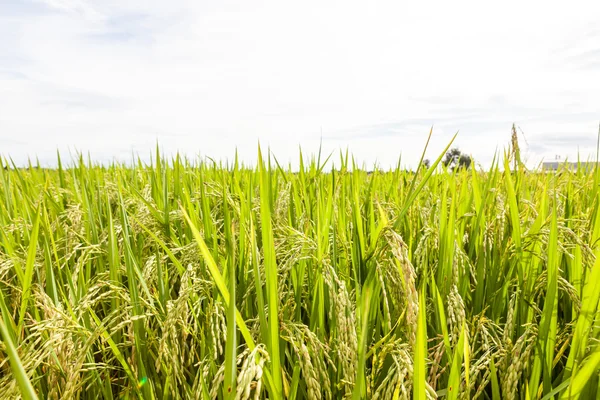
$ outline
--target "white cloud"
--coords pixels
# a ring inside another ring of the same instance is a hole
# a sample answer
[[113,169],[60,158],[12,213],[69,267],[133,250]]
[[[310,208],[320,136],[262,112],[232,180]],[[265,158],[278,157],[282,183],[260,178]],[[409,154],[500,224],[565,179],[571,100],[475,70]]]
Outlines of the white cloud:
[[21,161],[32,155],[51,163],[57,147],[90,151],[96,159],[129,158],[132,150],[148,154],[157,139],[165,150],[208,155],[217,158],[233,157],[236,146],[243,160],[255,160],[257,142],[269,144],[281,161],[296,161],[298,144],[309,152],[317,150],[322,131],[324,150],[350,149],[360,161],[393,166],[401,151],[406,165],[417,161],[430,126],[435,124],[432,157],[458,129],[458,145],[486,164],[496,150],[508,143],[512,121],[521,126],[529,143],[531,163],[558,153],[574,159],[578,150],[585,157],[593,151],[600,113],[600,33],[594,24],[600,8],[593,0],[569,3],[505,1],[495,6],[473,1],[424,3],[319,1],[293,4],[271,1],[256,2],[128,1],[47,0],[0,5],[0,153]]

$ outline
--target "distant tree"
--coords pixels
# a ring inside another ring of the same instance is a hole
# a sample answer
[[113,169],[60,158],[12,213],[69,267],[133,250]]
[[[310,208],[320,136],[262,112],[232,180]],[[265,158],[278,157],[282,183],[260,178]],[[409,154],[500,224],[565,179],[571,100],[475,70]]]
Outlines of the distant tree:
[[467,169],[470,168],[471,162],[472,164],[472,158],[469,156],[464,154],[460,156],[459,161],[459,167],[463,167]]
[[430,167],[430,163],[431,164],[429,159],[425,159],[423,162],[423,166],[428,169]]
[[442,162],[446,167],[454,169],[460,168],[464,168],[468,169],[471,165],[472,161],[471,157],[467,155],[462,153],[458,148],[452,148],[446,153],[444,158]]

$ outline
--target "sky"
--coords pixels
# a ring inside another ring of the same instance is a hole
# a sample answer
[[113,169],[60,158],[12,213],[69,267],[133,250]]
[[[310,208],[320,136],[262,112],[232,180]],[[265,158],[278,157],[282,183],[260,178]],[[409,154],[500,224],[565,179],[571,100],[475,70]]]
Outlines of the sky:
[[66,157],[82,152],[98,162],[129,161],[134,154],[147,159],[157,143],[166,155],[179,152],[188,156],[231,160],[236,153],[248,164],[256,160],[258,144],[271,150],[280,162],[297,164],[299,148],[306,154],[316,154],[320,146],[325,154],[348,150],[360,164],[388,168],[399,161],[408,168],[417,164],[431,127],[434,133],[426,158],[435,159],[457,131],[456,145],[484,167],[509,144],[512,123],[517,124],[521,149],[531,167],[542,160],[595,158],[600,116],[600,1],[465,1],[441,2],[373,1],[288,1],[0,0],[0,154],[22,164],[37,157],[43,165],[55,166],[57,149]]

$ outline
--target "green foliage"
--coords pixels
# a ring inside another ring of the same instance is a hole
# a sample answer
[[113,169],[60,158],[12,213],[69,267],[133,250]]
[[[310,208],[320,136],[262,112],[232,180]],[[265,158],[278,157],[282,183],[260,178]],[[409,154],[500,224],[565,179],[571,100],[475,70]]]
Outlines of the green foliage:
[[490,171],[452,167],[462,159],[445,156],[452,143],[432,164],[416,170],[361,171],[346,153],[331,171],[324,169],[329,157],[308,159],[302,155],[298,172],[281,165],[271,156],[259,152],[257,168],[208,162],[195,163],[178,156],[168,161],[157,152],[151,164],[100,166],[78,159],[69,167],[59,158],[59,169],[14,169],[6,159],[0,163],[0,398],[97,399],[349,399],[504,399],[599,398],[600,204],[598,171],[562,171],[555,175],[511,167],[514,154],[495,161]]

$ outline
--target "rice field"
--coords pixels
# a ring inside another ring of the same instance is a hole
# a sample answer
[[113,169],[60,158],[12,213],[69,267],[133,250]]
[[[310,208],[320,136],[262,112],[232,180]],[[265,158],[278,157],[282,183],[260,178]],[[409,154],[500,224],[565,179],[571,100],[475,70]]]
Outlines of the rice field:
[[0,399],[431,399],[595,399],[600,397],[600,320],[598,310],[600,291],[600,171],[564,170],[552,174],[526,170],[513,152],[498,156],[490,170],[470,169],[445,170],[438,159],[428,168],[366,172],[355,165],[348,153],[300,158],[298,171],[259,151],[255,167],[155,155],[152,162],[102,166],[81,158],[66,164],[58,157],[58,169],[16,168],[4,158],[0,170]]

